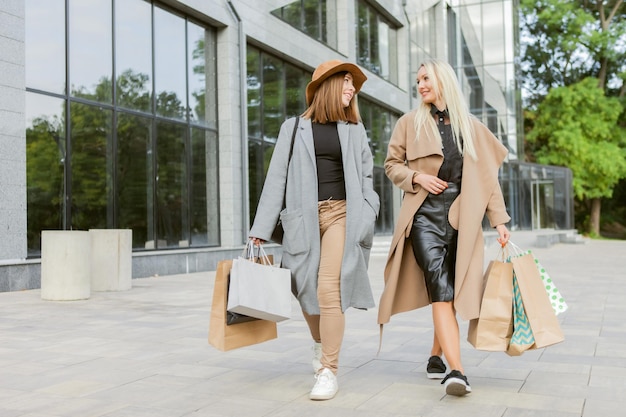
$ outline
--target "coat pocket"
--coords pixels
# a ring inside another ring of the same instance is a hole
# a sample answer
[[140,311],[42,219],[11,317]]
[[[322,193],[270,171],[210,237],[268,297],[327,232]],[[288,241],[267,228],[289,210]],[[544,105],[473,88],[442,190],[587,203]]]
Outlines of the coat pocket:
[[299,209],[289,211],[285,211],[281,213],[281,221],[284,229],[283,246],[283,251],[293,255],[308,251],[309,245],[304,225],[302,211]]
[[369,249],[373,246],[373,239],[375,230],[376,214],[370,205],[365,201],[362,203],[361,216],[362,221],[360,223],[359,244],[363,247]]

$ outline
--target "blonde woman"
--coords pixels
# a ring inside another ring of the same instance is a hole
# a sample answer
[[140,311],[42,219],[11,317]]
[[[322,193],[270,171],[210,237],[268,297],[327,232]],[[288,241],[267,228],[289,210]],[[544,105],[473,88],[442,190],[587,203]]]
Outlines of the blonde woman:
[[[362,309],[375,307],[367,271],[375,224],[379,209],[379,198],[373,188],[373,159],[365,129],[361,121],[356,97],[367,77],[355,64],[333,60],[319,64],[306,88],[307,110],[300,116],[293,146],[293,155],[289,163],[290,144],[296,117],[283,122],[270,164],[253,225],[248,236],[258,245],[270,239],[279,215],[284,229],[282,265],[292,271],[292,290],[299,302],[312,337],[314,354],[312,364],[317,377],[310,394],[312,400],[331,400],[338,391],[337,372],[345,325],[344,311],[351,307]],[[281,211],[284,195],[287,207]]]
[[[508,151],[483,124],[469,113],[455,74],[448,63],[431,59],[420,66],[416,79],[421,102],[416,108],[399,119],[392,134],[385,163],[386,174],[393,183],[405,192],[384,272],[385,285],[380,301],[378,321],[381,326],[390,320],[391,315],[431,305],[434,328],[434,340],[427,367],[427,377],[441,380],[447,394],[462,396],[472,391],[461,361],[459,328],[456,314],[466,320],[478,317],[482,290],[484,246],[482,223],[485,214],[498,233],[498,241],[504,245],[511,236],[505,224],[510,221],[498,180],[498,171]],[[442,353],[450,368],[450,372],[441,358]]]

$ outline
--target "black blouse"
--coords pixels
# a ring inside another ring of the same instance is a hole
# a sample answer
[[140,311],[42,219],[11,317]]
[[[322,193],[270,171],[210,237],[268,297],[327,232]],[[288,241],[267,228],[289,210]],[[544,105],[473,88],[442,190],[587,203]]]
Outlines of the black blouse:
[[448,110],[440,111],[433,105],[431,105],[431,114],[437,118],[437,126],[442,139],[442,149],[444,156],[444,160],[438,174],[439,178],[447,182],[460,184],[462,176],[463,159],[454,140],[451,125],[449,124],[445,124],[445,118],[448,117]]
[[345,200],[346,196],[341,149],[339,139],[337,128],[337,124],[333,122],[325,124],[313,123],[312,127],[316,158],[317,165],[318,187],[318,201],[322,201],[330,199],[337,200]]

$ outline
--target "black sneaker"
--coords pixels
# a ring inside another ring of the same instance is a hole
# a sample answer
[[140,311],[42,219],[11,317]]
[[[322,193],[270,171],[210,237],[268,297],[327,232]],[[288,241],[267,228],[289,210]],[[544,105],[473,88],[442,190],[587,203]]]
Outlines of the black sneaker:
[[450,395],[459,396],[463,396],[471,392],[471,388],[468,382],[466,377],[461,372],[457,370],[453,370],[445,377],[441,383],[443,384],[446,390],[446,394]]
[[427,377],[430,379],[443,379],[446,375],[447,370],[446,366],[442,360],[439,356],[431,356],[428,361],[427,368],[426,367],[427,373]]

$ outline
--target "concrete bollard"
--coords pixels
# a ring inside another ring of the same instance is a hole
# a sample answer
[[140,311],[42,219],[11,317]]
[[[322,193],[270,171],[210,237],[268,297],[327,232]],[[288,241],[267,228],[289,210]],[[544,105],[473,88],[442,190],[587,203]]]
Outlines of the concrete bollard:
[[122,291],[131,289],[132,285],[132,230],[128,229],[90,229],[89,231],[91,238],[91,287],[92,291]]
[[67,301],[87,299],[90,297],[91,282],[90,247],[90,236],[88,231],[68,231],[52,230],[42,232],[41,267],[41,298],[45,300],[58,301]]

